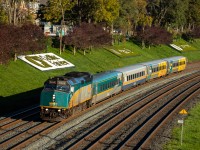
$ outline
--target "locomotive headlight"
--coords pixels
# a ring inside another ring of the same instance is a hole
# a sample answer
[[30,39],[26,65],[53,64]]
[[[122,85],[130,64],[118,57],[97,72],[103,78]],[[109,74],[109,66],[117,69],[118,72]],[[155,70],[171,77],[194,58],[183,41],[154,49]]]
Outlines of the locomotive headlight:
[[52,99],[53,102],[55,102],[55,94],[53,94]]
[[44,109],[47,111],[48,111],[48,108]]

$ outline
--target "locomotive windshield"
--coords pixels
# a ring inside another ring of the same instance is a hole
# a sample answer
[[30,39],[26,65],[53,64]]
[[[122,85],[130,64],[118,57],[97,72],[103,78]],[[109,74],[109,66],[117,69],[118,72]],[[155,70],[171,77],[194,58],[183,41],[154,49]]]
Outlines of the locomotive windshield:
[[70,86],[66,81],[62,81],[56,80],[58,81],[54,80],[50,80],[46,82],[44,86],[44,89],[49,90],[56,90],[60,91],[69,92],[70,90]]

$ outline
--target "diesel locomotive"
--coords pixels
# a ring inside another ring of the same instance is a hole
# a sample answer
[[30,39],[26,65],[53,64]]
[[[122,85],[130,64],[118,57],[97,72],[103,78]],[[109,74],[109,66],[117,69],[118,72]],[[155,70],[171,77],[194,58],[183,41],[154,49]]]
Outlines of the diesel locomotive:
[[44,88],[41,93],[40,100],[40,108],[41,106],[40,116],[43,120],[52,121],[59,121],[70,116],[74,114],[75,111],[80,111],[84,109],[88,108],[105,99],[108,97],[130,88],[146,82],[149,80],[167,75],[175,72],[179,72],[185,69],[187,64],[187,58],[183,56],[177,56],[173,57],[141,63],[109,71],[98,73],[93,75],[87,72],[71,72],[61,76],[57,76],[49,79],[44,83]]

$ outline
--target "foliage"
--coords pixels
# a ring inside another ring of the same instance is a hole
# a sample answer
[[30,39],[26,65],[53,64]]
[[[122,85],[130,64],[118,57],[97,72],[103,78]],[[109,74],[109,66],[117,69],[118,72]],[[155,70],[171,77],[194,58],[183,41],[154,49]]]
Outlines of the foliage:
[[46,10],[45,8],[45,12],[44,16],[46,20],[54,22],[58,22],[62,17],[64,20],[63,16],[65,11],[70,10],[71,10],[74,5],[75,5],[75,1],[67,0],[48,0]]
[[189,8],[187,14],[187,19],[189,27],[190,30],[191,26],[195,25],[199,26],[197,25],[200,25],[200,11],[199,13],[200,5],[200,0],[190,0],[189,3]]
[[0,25],[0,46],[1,44],[0,51],[0,64],[4,64],[8,63],[8,62],[11,57],[10,52],[12,47],[11,43],[12,45],[11,41],[12,37],[12,33],[14,33],[14,27],[10,25]]
[[93,47],[93,46],[96,47],[109,44],[111,43],[111,36],[107,31],[103,29],[103,27],[97,24],[95,24],[89,23],[91,24],[86,23],[82,23],[81,25],[73,29],[73,31],[67,35],[63,37],[63,40],[66,45],[71,45],[77,48],[81,49],[85,49]]
[[101,21],[105,21],[109,23],[111,23],[118,17],[119,13],[119,4],[118,0],[101,0],[101,1],[99,0],[98,3],[97,9],[98,8],[95,13],[95,19],[97,22]]
[[26,24],[21,27],[17,27],[12,25],[0,25],[1,30],[0,31],[0,46],[1,44],[0,55],[1,61],[0,63],[7,63],[10,59],[13,55],[16,60],[17,54],[21,54],[26,53],[30,51],[33,53],[40,50],[44,50],[46,45],[45,42],[46,39],[42,31],[38,26],[31,24]]
[[139,30],[138,35],[138,36],[141,41],[143,40],[146,43],[144,44],[153,45],[168,44],[172,43],[172,34],[168,32],[164,29],[159,27],[146,27],[144,31],[143,30]]
[[73,24],[78,25],[76,24],[80,25],[82,21],[83,22],[86,22],[91,23],[89,22],[94,22],[95,18],[94,20],[94,15],[97,9],[98,4],[98,0],[77,0],[77,1],[74,5],[71,10],[67,10],[65,14],[65,18],[68,20],[66,21],[73,22]]
[[196,38],[200,38],[200,26],[198,26],[194,28],[190,33],[190,34],[193,39]]
[[183,34],[182,37],[184,39],[190,42],[191,42],[195,41],[193,40],[196,39],[200,38],[200,26],[198,26],[196,27],[190,31]]
[[131,32],[132,28],[136,25],[137,17],[137,11],[135,11],[135,10],[137,6],[137,4],[135,0],[120,0],[119,3],[120,1],[119,15],[115,21],[114,22],[114,26],[116,29],[120,29],[124,35],[125,34]]
[[[0,5],[0,24],[3,24],[8,23],[8,15],[7,17],[6,12],[2,5]],[[1,2],[1,1],[0,0],[0,2]]]

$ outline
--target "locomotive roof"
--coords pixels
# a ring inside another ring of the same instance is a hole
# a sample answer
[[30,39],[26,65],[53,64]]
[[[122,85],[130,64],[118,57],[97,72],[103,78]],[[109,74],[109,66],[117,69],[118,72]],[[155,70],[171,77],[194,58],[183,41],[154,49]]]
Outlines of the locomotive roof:
[[97,82],[111,78],[116,77],[120,74],[122,74],[120,72],[116,71],[105,71],[107,72],[103,72],[96,74],[93,75],[93,82]]
[[70,72],[68,73],[67,73],[63,76],[57,76],[51,79],[56,80],[61,80],[66,81],[71,85],[77,84],[83,82],[81,81],[88,82],[92,80],[92,75],[90,73],[86,72]]
[[116,69],[115,71],[126,72],[127,72],[140,69],[145,69],[146,67],[145,66],[140,64],[135,64],[137,65],[133,65],[121,68]]

